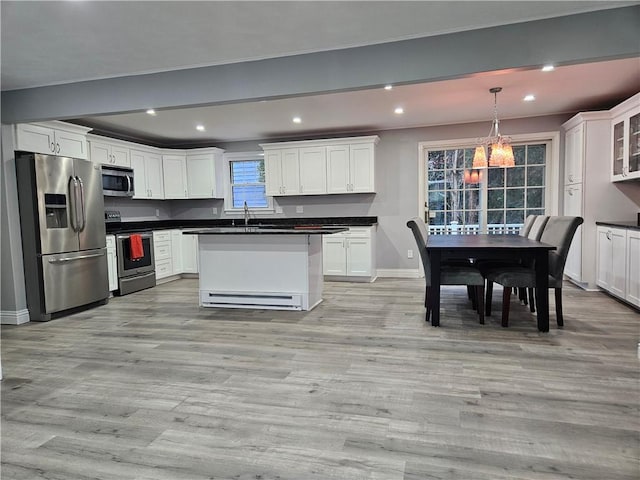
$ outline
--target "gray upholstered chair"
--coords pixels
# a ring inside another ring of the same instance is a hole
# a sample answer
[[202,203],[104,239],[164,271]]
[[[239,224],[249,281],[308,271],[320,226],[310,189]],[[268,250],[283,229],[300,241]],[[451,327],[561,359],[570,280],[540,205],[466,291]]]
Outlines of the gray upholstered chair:
[[[479,270],[469,264],[461,264],[445,263],[441,265],[440,277],[441,275],[441,285],[461,285],[472,286],[474,293],[474,299],[473,306],[478,310],[480,324],[484,324],[484,278]],[[429,256],[426,249],[426,244],[428,236],[428,231],[422,219],[417,216],[407,222],[407,226],[411,229],[415,239],[424,270],[426,286],[425,291],[425,302],[426,312],[425,321],[429,321],[431,313],[429,302],[431,267]]]
[[520,230],[519,235],[527,238],[535,221],[538,216],[539,215],[530,215],[526,217],[526,218],[523,225]]
[[[549,287],[555,290],[556,319],[559,327],[563,326],[562,303],[562,291],[563,273],[569,249],[576,230],[583,222],[582,217],[560,216],[552,216],[547,219],[540,236],[539,241],[556,247],[555,251],[549,251]],[[509,304],[511,291],[511,287],[518,287],[535,288],[535,269],[531,266],[495,268],[485,272],[487,283],[486,314],[491,315],[491,307],[493,283],[500,283],[503,287],[502,318],[502,327],[508,327]],[[530,235],[536,235],[530,231]]]

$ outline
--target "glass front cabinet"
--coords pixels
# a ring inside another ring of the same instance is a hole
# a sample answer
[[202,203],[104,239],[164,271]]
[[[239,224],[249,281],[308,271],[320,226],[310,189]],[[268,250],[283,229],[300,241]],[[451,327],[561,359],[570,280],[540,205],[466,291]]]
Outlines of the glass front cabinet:
[[640,93],[612,109],[612,181],[622,181],[627,180],[640,179]]

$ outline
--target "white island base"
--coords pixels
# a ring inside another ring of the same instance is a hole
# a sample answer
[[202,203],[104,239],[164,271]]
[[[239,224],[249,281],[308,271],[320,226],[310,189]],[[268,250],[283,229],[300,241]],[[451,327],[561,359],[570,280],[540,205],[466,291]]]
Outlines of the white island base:
[[322,301],[323,280],[321,235],[303,235],[299,234],[285,235],[201,235],[199,237],[199,279],[200,307],[248,308],[288,310],[310,310]]

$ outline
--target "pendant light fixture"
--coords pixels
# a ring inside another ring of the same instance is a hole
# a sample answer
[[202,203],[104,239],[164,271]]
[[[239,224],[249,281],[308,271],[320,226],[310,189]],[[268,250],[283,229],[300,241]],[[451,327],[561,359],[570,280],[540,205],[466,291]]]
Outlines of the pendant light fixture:
[[[500,87],[494,87],[488,91],[494,94],[494,119],[488,136],[477,140],[477,146],[475,150],[472,167],[473,169],[491,167],[511,167],[515,165],[514,156],[510,137],[502,136],[499,131],[499,122],[497,110],[497,94],[503,89]],[[489,157],[487,163],[487,148],[489,151]]]

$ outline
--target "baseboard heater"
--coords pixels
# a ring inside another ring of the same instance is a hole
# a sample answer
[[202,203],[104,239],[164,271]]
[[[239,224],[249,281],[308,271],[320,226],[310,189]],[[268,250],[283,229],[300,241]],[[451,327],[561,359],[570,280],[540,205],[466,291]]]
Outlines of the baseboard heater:
[[206,307],[241,308],[253,307],[267,309],[279,309],[302,310],[302,294],[266,293],[225,293],[206,291],[201,291],[201,306]]

